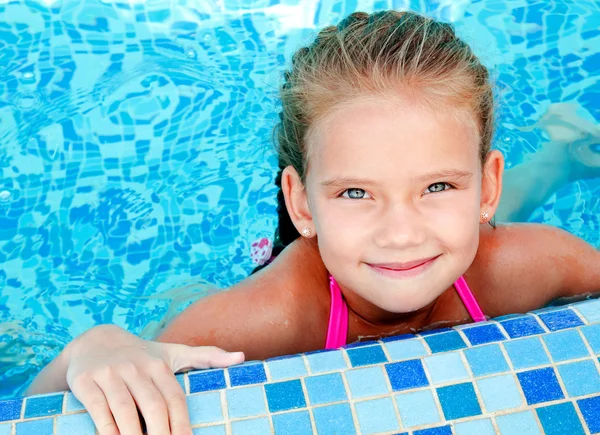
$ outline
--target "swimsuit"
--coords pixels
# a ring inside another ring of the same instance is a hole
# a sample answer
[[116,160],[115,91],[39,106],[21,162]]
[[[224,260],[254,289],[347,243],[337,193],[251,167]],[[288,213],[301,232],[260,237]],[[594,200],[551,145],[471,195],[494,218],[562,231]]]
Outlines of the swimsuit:
[[[325,349],[336,349],[347,344],[348,322],[348,309],[339,286],[334,277],[330,275],[329,279],[330,283],[331,304],[329,322],[325,346]],[[465,280],[463,275],[453,284],[474,322],[487,320]]]

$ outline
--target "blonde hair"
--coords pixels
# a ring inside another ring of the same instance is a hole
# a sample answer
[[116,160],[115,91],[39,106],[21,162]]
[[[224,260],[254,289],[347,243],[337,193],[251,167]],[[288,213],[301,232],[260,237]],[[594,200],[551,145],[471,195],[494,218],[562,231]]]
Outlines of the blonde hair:
[[[371,14],[355,12],[336,25],[324,28],[310,46],[301,48],[292,56],[292,69],[284,73],[285,80],[280,90],[282,109],[279,122],[274,129],[280,169],[276,182],[281,188],[281,170],[290,165],[294,167],[304,183],[307,169],[309,152],[308,139],[317,124],[340,105],[360,97],[380,96],[386,98],[404,89],[418,96],[419,102],[432,108],[447,107],[469,115],[478,133],[480,158],[483,165],[490,150],[493,133],[493,94],[488,72],[466,43],[457,37],[452,26],[412,12],[383,11]],[[277,234],[285,246],[298,236],[288,216],[280,189],[278,211],[281,226]]]

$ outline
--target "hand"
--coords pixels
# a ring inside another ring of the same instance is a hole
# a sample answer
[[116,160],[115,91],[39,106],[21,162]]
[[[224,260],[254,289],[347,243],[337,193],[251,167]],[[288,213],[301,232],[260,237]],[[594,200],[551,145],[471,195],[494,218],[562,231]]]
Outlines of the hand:
[[66,350],[68,354],[67,382],[73,393],[88,411],[101,435],[141,435],[142,431],[138,414],[138,407],[145,420],[148,435],[191,435],[192,433],[184,391],[173,374],[184,369],[223,367],[244,362],[243,352],[230,353],[215,347],[193,347],[177,344],[161,343],[144,340],[116,326],[103,325],[91,329],[70,343]]

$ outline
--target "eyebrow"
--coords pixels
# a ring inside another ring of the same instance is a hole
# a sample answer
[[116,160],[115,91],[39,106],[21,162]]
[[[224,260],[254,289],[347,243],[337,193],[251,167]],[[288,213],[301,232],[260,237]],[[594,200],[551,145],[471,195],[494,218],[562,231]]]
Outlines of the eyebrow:
[[[470,180],[473,176],[471,172],[453,169],[444,169],[441,170],[421,175],[412,179],[411,181],[415,181],[422,182],[435,179],[448,179],[466,182]],[[322,186],[329,187],[341,187],[351,185],[375,185],[378,183],[372,180],[349,177],[335,177],[321,183]]]

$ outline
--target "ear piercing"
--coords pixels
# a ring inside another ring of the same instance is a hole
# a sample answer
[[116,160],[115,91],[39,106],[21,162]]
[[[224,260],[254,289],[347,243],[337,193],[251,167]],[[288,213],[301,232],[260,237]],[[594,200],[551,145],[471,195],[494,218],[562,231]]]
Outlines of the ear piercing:
[[480,218],[482,223],[484,223],[488,221],[489,215],[487,211],[482,211],[480,214]]
[[308,227],[304,227],[302,230],[302,235],[306,237],[309,237],[312,233],[311,229]]

